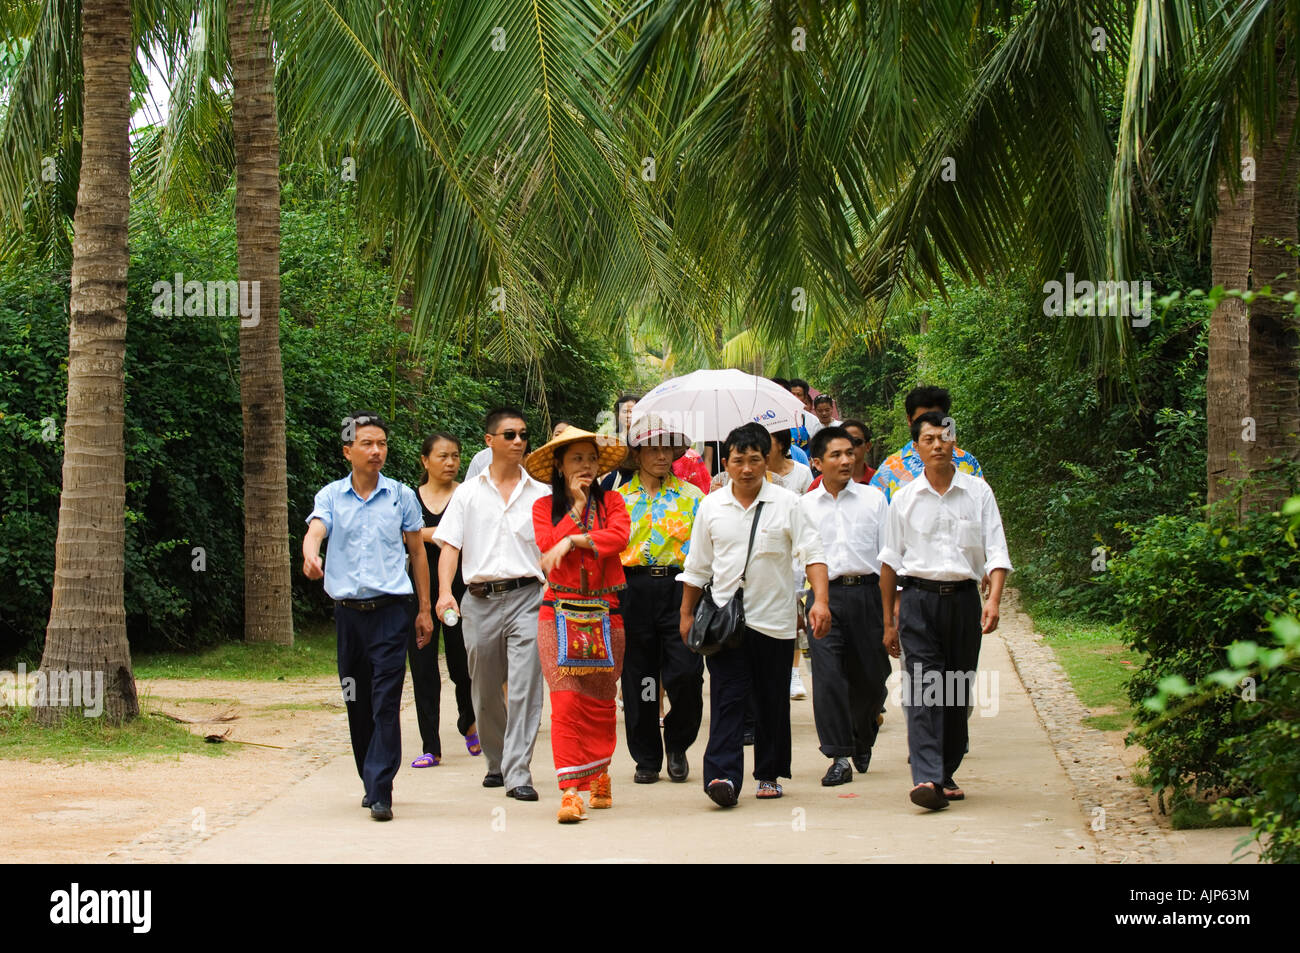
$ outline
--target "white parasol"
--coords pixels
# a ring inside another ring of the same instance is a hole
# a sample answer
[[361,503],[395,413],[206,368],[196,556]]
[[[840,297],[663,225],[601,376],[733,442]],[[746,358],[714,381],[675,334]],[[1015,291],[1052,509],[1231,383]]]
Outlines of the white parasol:
[[632,409],[632,421],[646,414],[655,413],[673,430],[684,433],[693,441],[722,441],[736,427],[755,421],[770,432],[797,427],[803,407],[800,400],[776,383],[735,369],[697,370],[690,374],[665,381],[651,390]]

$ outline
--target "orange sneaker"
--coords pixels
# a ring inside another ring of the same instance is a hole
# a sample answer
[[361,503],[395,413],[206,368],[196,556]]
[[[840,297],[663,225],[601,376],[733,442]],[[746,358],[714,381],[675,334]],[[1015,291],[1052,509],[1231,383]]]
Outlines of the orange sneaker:
[[573,793],[565,793],[562,798],[562,804],[557,816],[559,823],[575,823],[588,818],[580,795]]
[[611,780],[607,772],[603,772],[593,779],[590,792],[590,807],[594,809],[607,809],[612,807]]

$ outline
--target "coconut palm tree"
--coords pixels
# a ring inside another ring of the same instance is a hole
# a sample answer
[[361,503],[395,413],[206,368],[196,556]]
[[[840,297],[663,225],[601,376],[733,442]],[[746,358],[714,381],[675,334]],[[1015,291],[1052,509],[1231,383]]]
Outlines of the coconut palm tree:
[[[123,587],[125,524],[123,413],[128,251],[127,228],[130,188],[130,100],[133,42],[130,0],[84,0],[81,12],[81,56],[84,78],[81,162],[72,251],[67,412],[52,605],[40,670],[48,678],[64,673],[103,678],[103,716],[115,724],[139,714],[126,631]],[[66,701],[51,692],[35,710],[38,721],[52,724],[67,714]]]
[[240,379],[244,437],[245,605],[245,640],[293,644],[293,628],[289,547],[284,385],[279,338],[280,284],[280,228],[279,143],[269,9],[266,0],[227,0],[227,15],[232,84],[232,113],[236,167],[236,225],[239,280],[260,288],[260,314],[240,322]]
[[1214,284],[1229,294],[1219,299],[1211,317],[1207,397],[1208,436],[1207,479],[1210,503],[1233,495],[1234,485],[1248,474],[1254,477],[1241,500],[1245,508],[1277,506],[1288,494],[1286,466],[1300,457],[1300,326],[1291,300],[1296,292],[1297,180],[1300,164],[1294,151],[1300,27],[1300,4],[1293,0],[1253,0],[1234,4],[1205,0],[1143,0],[1137,5],[1112,194],[1112,260],[1117,271],[1132,267],[1133,208],[1141,183],[1167,181],[1190,197],[1194,227],[1210,230]]

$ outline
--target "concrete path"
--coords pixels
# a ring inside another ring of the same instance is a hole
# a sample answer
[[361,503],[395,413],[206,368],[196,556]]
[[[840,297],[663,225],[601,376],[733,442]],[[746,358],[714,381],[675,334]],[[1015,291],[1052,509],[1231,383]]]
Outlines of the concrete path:
[[[756,801],[750,780],[737,808],[719,809],[703,794],[700,772],[708,715],[699,740],[688,753],[692,774],[685,784],[636,785],[621,733],[612,771],[614,807],[578,825],[559,825],[554,818],[559,799],[550,746],[549,707],[544,711],[532,768],[540,802],[524,804],[506,798],[502,789],[482,789],[483,759],[469,757],[453,730],[443,729],[445,761],[437,768],[417,770],[403,766],[396,779],[393,823],[375,823],[360,805],[362,790],[351,755],[338,755],[231,828],[215,834],[186,854],[187,861],[203,863],[310,862],[742,862],[1095,863],[1098,857],[1094,834],[999,635],[986,637],[980,663],[987,688],[997,687],[986,717],[971,717],[971,751],[957,777],[969,797],[936,814],[911,805],[904,725],[897,697],[892,697],[869,774],[836,789],[819,786],[827,761],[818,751],[810,699],[792,702],[794,779],[784,782],[784,799]],[[402,721],[406,765],[420,753],[408,678]],[[345,738],[345,722],[339,717],[334,741]],[[443,693],[444,710],[453,698],[448,683]]]

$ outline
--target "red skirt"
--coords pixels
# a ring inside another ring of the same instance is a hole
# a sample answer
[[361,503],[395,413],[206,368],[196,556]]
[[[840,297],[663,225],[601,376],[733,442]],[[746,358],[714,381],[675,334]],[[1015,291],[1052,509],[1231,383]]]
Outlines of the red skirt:
[[561,790],[576,787],[582,790],[589,790],[592,779],[607,770],[616,747],[617,712],[615,699],[623,661],[625,641],[621,615],[611,616],[611,640],[615,665],[613,669],[581,675],[570,675],[559,672],[557,635],[553,610],[543,605],[539,614],[538,652],[543,673],[550,691],[552,723],[551,738],[558,783]]

